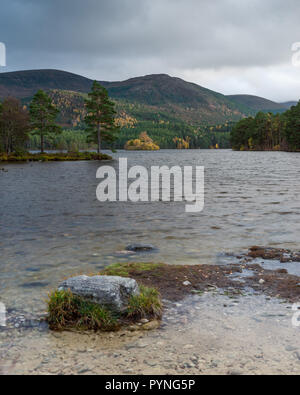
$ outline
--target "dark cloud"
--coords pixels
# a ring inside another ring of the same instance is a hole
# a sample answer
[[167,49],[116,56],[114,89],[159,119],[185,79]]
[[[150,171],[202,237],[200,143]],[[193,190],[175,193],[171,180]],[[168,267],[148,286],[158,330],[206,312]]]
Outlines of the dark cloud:
[[[6,42],[8,53],[8,70],[14,70],[28,68],[58,68],[81,73],[90,77],[102,79],[121,79],[142,74],[161,72],[176,73],[202,83],[204,71],[214,72],[217,80],[221,76],[240,76],[240,83],[236,82],[236,90],[249,84],[249,89],[258,90],[255,81],[245,80],[251,68],[261,69],[286,67],[291,61],[291,44],[300,40],[299,24],[300,6],[299,0],[243,0],[90,0],[10,0],[1,6],[0,25],[0,41]],[[294,79],[295,72],[291,72],[291,78]]]

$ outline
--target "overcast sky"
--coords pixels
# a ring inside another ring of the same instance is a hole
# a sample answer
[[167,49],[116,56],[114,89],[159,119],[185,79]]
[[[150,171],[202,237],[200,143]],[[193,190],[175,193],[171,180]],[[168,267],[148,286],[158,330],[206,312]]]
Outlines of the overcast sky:
[[12,71],[26,69],[53,68],[74,72],[97,80],[122,80],[137,76],[156,73],[165,73],[185,79],[225,94],[245,93],[259,95],[277,101],[300,100],[300,68],[292,65],[292,44],[300,41],[300,0],[294,0],[27,0],[2,0],[0,15],[0,41],[7,45],[7,67],[1,67],[0,71]]

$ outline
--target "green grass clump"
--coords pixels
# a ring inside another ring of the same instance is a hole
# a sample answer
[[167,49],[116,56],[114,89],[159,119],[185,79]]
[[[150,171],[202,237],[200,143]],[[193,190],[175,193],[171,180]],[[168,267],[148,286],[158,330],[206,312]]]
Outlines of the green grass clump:
[[131,263],[119,263],[113,264],[104,269],[101,273],[101,275],[129,277],[131,273],[135,273],[138,274],[147,271],[151,271],[156,269],[159,268],[160,264],[156,263],[143,263],[133,262]]
[[48,306],[48,321],[50,329],[55,330],[73,329],[86,330],[90,330],[113,331],[119,328],[118,319],[113,313],[102,307],[91,302],[87,301],[80,297],[74,295],[69,291],[55,291],[49,295]]
[[127,313],[127,317],[131,319],[136,319],[136,320],[144,318],[151,319],[160,319],[162,316],[162,311],[163,307],[159,292],[153,288],[149,288],[144,286],[140,286],[140,295],[130,297]]
[[132,296],[129,301],[127,308],[124,313],[119,315],[107,309],[73,294],[71,291],[60,291],[56,290],[49,295],[48,304],[48,323],[51,330],[58,331],[71,329],[82,330],[107,331],[116,331],[122,326],[129,325],[143,318],[152,319],[160,319],[162,316],[162,304],[159,293],[156,289],[140,286],[140,294],[136,296]]

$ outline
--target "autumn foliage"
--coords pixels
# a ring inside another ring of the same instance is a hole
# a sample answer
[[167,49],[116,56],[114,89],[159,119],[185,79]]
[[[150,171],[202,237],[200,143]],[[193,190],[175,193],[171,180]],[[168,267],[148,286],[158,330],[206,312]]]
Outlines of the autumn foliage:
[[127,150],[147,150],[151,151],[160,149],[160,147],[154,143],[152,139],[148,136],[147,132],[142,132],[139,137],[138,139],[130,140],[126,143],[125,148]]

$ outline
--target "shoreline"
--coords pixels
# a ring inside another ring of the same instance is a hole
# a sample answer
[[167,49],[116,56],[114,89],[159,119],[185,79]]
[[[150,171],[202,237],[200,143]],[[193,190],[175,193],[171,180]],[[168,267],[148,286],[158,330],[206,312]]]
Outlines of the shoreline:
[[[287,274],[289,262],[287,250],[252,247],[248,252],[238,255],[229,255],[234,263],[237,258],[240,264],[216,265],[176,266],[160,264],[133,263],[117,264],[107,267],[101,274],[112,274],[135,277],[141,284],[154,285],[160,290],[165,308],[161,323],[147,330],[138,324],[126,328],[122,328],[117,332],[70,331],[56,332],[50,331],[42,313],[39,319],[20,311],[8,311],[8,327],[4,330],[0,330],[0,374],[77,374],[81,375],[100,374],[125,375],[144,374],[213,374],[232,375],[255,374],[300,374],[300,346],[297,328],[293,328],[292,321],[293,312],[291,304],[300,297],[300,277]],[[261,256],[276,259],[285,258],[281,270],[267,270],[255,263],[257,258]],[[286,288],[293,283],[292,292]],[[297,257],[298,252],[290,256]]]
[[[122,330],[116,333],[70,332],[51,332],[38,328],[31,330],[12,329],[8,336],[0,332],[0,338],[4,341],[0,345],[0,375],[34,374],[65,375],[73,374],[86,375],[132,375],[141,374],[196,375],[291,374],[300,374],[300,347],[298,333],[291,325],[292,312],[289,305],[275,300],[266,302],[264,297],[252,295],[230,297],[209,292],[200,296],[196,295],[185,298],[181,303],[169,303],[167,311],[159,328],[150,331]],[[10,346],[5,347],[4,342]]]
[[[296,262],[300,264],[300,252],[293,253],[287,250],[258,247],[251,247],[247,253],[236,255],[227,255],[234,263],[230,263],[218,265],[208,265],[204,264],[194,265],[172,265],[160,263],[144,262],[125,262],[108,266],[99,273],[86,273],[87,276],[116,276],[134,279],[140,286],[153,288],[158,291],[163,303],[163,318],[170,304],[179,304],[187,298],[192,297],[200,297],[205,294],[216,294],[226,296],[233,299],[249,295],[256,295],[264,297],[268,300],[282,301],[292,304],[300,301],[300,276],[288,273],[289,263]],[[10,309],[8,305],[8,329],[21,328],[31,329],[36,328],[48,329],[47,314],[42,311],[30,314],[26,313],[21,314],[22,320],[19,316],[18,310]],[[275,260],[281,262],[279,269],[269,269],[258,263],[256,258],[265,258],[265,260]],[[138,320],[134,322],[127,322],[126,326],[121,326],[118,330],[143,330],[150,325],[143,326]],[[78,330],[70,328],[65,328],[66,331],[77,331],[84,334],[87,330]],[[156,325],[152,329],[156,329],[158,319],[154,317],[153,321]],[[151,318],[144,324],[151,323]],[[96,333],[103,333],[99,329]],[[290,260],[287,255],[291,254]],[[71,277],[76,277],[75,273]]]
[[[229,291],[234,295],[241,295],[250,288],[259,293],[272,298],[280,298],[294,304],[300,300],[300,276],[288,272],[289,263],[300,262],[300,252],[292,252],[288,250],[260,247],[254,246],[244,253],[236,255],[232,254],[227,254],[228,258],[232,258],[233,263],[218,265],[208,265],[204,264],[196,265],[171,265],[159,263],[122,263],[109,266],[99,274],[112,275],[129,277],[134,279],[139,283],[147,287],[155,287],[160,293],[163,299],[173,302],[179,302],[186,297],[194,293],[198,294],[217,289],[225,291]],[[255,259],[260,258],[272,261],[278,261],[280,268],[271,270],[266,267]]]
[[95,161],[112,160],[113,158],[106,154],[99,154],[91,152],[80,152],[76,153],[47,153],[41,154],[43,153],[34,154],[26,153],[21,155],[9,154],[11,155],[4,154],[0,154],[0,163],[6,163],[29,162],[42,162],[59,161],[63,162],[64,161]]

